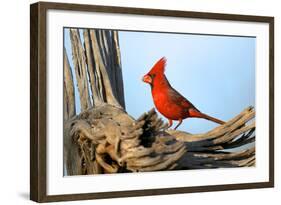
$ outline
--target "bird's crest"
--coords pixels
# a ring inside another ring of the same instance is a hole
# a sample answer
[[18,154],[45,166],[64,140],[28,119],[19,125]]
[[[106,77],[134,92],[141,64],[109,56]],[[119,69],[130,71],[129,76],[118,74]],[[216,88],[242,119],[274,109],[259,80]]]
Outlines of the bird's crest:
[[149,72],[149,74],[155,74],[159,73],[163,74],[165,70],[166,62],[167,61],[165,57],[162,57],[161,59],[157,61],[157,62],[152,68]]

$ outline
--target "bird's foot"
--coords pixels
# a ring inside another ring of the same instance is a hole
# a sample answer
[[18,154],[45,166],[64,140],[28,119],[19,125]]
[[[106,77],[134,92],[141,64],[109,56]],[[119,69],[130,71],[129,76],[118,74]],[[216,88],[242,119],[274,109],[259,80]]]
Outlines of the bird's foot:
[[175,130],[181,125],[182,121],[182,119],[180,119],[178,124],[177,125],[174,129]]
[[168,128],[172,127],[173,123],[173,121],[169,119],[168,127],[165,129],[170,129]]

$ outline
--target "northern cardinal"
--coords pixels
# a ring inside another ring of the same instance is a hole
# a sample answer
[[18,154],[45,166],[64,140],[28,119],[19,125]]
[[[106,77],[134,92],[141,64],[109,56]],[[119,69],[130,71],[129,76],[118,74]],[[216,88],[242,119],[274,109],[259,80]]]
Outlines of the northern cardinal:
[[169,120],[169,126],[168,128],[172,126],[174,120],[180,121],[175,128],[176,129],[179,127],[183,119],[195,117],[198,118],[203,118],[215,122],[219,124],[224,124],[224,122],[220,120],[213,117],[207,115],[201,112],[190,102],[171,86],[164,73],[166,64],[166,58],[164,57],[158,61],[146,75],[144,75],[142,80],[150,85],[153,99],[155,105],[158,111]]

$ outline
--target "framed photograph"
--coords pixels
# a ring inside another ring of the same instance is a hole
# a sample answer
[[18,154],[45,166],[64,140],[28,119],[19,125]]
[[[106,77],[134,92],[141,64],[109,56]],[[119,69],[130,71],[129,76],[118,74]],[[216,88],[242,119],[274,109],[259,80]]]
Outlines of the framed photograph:
[[184,193],[274,187],[274,17],[163,10],[39,2],[31,5],[30,32],[31,91],[30,110],[31,127],[30,144],[30,198],[36,202],[43,202]]

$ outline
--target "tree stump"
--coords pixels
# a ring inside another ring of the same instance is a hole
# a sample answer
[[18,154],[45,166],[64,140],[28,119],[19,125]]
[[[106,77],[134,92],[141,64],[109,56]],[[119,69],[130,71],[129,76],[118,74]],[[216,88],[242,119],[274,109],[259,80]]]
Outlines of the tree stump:
[[249,144],[254,141],[254,134],[255,126],[254,122],[250,122],[254,115],[254,108],[248,108],[231,120],[204,134],[196,135],[189,134],[185,132],[172,130],[166,130],[167,126],[157,115],[154,109],[144,114],[136,120],[131,117],[121,108],[106,104],[101,105],[90,109],[67,121],[65,128],[65,136],[64,141],[71,143],[66,143],[64,149],[68,150],[66,160],[68,175],[111,173],[170,170],[227,167],[236,167],[253,166],[255,162],[255,151],[254,147],[249,148],[245,147],[239,151],[226,151],[226,149],[234,148]]

